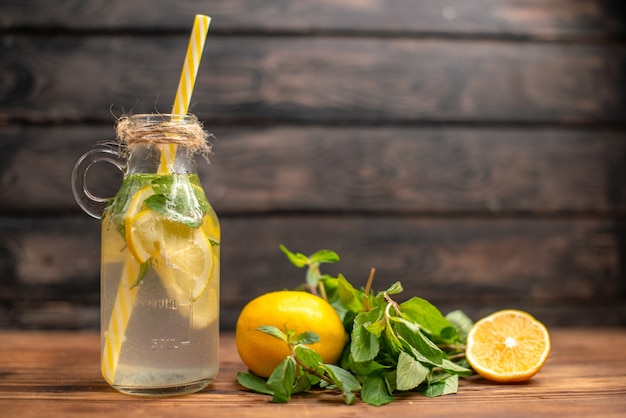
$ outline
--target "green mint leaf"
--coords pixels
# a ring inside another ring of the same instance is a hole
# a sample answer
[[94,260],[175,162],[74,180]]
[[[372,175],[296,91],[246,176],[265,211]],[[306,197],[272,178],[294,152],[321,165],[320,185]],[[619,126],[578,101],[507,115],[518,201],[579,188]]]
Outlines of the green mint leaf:
[[251,373],[237,372],[237,379],[239,384],[248,389],[256,392],[265,394],[274,396],[274,391],[267,385],[266,381],[259,377]]
[[457,393],[458,389],[458,375],[451,375],[442,380],[438,381],[429,385],[422,389],[420,389],[420,393],[428,397],[435,397],[444,395]]
[[462,339],[453,325],[441,329],[439,336],[431,336],[433,339],[443,343],[451,343],[460,342]]
[[396,358],[403,349],[403,344],[408,344],[402,340],[404,339],[399,338],[396,332],[392,326],[385,326],[380,340],[383,347],[383,352],[390,358]]
[[392,396],[396,390],[396,381],[397,369],[393,368],[388,370],[383,372],[382,374],[384,378],[384,382],[386,383],[388,391]]
[[297,267],[302,268],[307,266],[311,263],[309,259],[306,255],[299,253],[294,253],[289,250],[282,244],[280,244],[279,247],[284,254],[288,257],[289,261]]
[[198,204],[198,206],[203,214],[207,214],[213,210],[207,199],[206,195],[202,187],[193,187],[192,185],[191,189]]
[[352,342],[350,347],[350,351],[355,360],[361,362],[368,361],[374,359],[380,350],[380,345],[377,337],[361,327],[353,329],[352,335]]
[[353,392],[357,392],[361,390],[361,386],[357,379],[349,372],[337,366],[329,364],[324,364],[320,367],[326,371],[330,378],[334,381],[336,386],[343,392],[344,402],[349,405],[356,403],[356,398]]
[[[452,325],[441,313],[436,307],[426,300],[418,297],[414,297],[400,304],[400,309],[403,317],[418,325],[422,328],[437,342],[444,342],[449,343],[460,340],[456,333]],[[448,338],[443,338],[442,334],[446,336]]]
[[143,280],[147,272],[147,271],[151,264],[151,258],[150,258],[140,265],[140,267],[137,278],[135,280],[131,285],[130,287],[131,289],[139,285]]
[[315,263],[334,263],[339,261],[339,256],[335,252],[328,250],[320,250],[313,254],[309,258],[310,262]]
[[397,281],[391,285],[384,293],[389,295],[396,294],[403,292],[403,288],[400,282],[398,281]]
[[310,383],[311,386],[320,385],[321,387],[322,380],[319,376],[307,373],[305,373],[304,372],[303,377],[306,377]]
[[309,265],[309,267],[306,272],[306,282],[309,287],[309,288],[313,289],[314,287],[316,289],[318,285],[320,277],[319,265],[316,263],[314,263]]
[[338,278],[331,277],[327,275],[323,275],[320,280],[325,290],[328,301],[335,310],[342,321],[348,332],[351,332],[354,317],[356,313],[348,312],[346,308],[340,299],[338,289]]
[[318,334],[314,332],[304,332],[291,339],[290,343],[294,345],[299,344],[313,344],[319,342],[320,338]]
[[463,376],[470,376],[473,372],[472,370],[459,364],[454,362],[447,359],[443,359],[441,367],[445,370],[452,373]]
[[384,377],[382,374],[375,373],[368,376],[363,383],[361,391],[361,399],[369,405],[378,406],[384,405],[391,402],[395,399],[390,392]]
[[461,342],[466,343],[467,336],[474,323],[465,313],[459,310],[456,310],[451,312],[446,315],[446,319],[453,325],[457,332],[460,338]]
[[348,371],[338,366],[331,364],[322,364],[320,367],[328,373],[332,380],[334,380],[339,388],[345,391],[355,392],[360,390],[361,386],[357,379]]
[[373,360],[361,362],[354,361],[354,359],[350,354],[348,361],[348,366],[352,373],[359,376],[366,376],[376,372],[382,372],[390,368],[378,362]]
[[[134,194],[137,191],[143,187],[152,183],[152,181],[158,176],[143,173],[139,174],[131,174],[125,177],[115,197],[110,201],[110,205],[106,209],[109,213],[111,218],[119,218],[123,219],[123,215],[126,210],[127,204]],[[124,236],[124,231],[120,229],[120,233]]]
[[399,354],[396,376],[396,389],[403,391],[410,390],[415,388],[425,380],[429,376],[430,369],[415,359],[409,354],[403,351]]
[[323,362],[321,357],[319,353],[312,349],[303,345],[299,345],[295,347],[294,352],[299,361],[307,367],[312,369],[317,370]]
[[346,280],[344,276],[340,274],[337,279],[337,290],[339,297],[340,301],[347,311],[358,313],[364,310],[363,301],[364,294],[357,290]]
[[288,356],[276,367],[268,379],[267,382],[268,387],[274,392],[272,402],[281,403],[287,403],[290,399],[295,382],[296,361],[292,356]]
[[380,349],[380,344],[377,336],[369,331],[365,328],[372,323],[380,320],[383,314],[381,309],[377,308],[370,311],[358,313],[356,317],[355,316],[353,330],[351,335],[352,339],[350,347],[350,353],[355,361],[362,362],[372,360],[376,357]]
[[444,354],[442,350],[427,337],[422,332],[419,326],[403,318],[392,317],[392,326],[400,337],[413,348],[423,356],[423,358],[415,358],[420,361],[426,361],[433,365],[440,366],[443,360]]
[[404,343],[405,343],[404,350],[408,350],[406,352],[410,353],[417,361],[419,361],[424,364],[429,364],[435,368],[435,364],[415,348],[409,344],[403,339]]
[[369,332],[376,336],[378,339],[382,333],[383,332],[386,325],[384,318],[380,318],[382,319],[377,320],[366,325],[365,324],[365,329]]
[[320,280],[324,286],[325,288],[326,293],[329,298],[337,293],[338,283],[338,278],[327,274],[322,274],[320,278]]
[[180,195],[174,196],[162,194],[154,194],[146,199],[144,202],[148,208],[174,222],[177,222],[192,228],[196,228],[202,225],[204,212],[198,209],[197,201],[190,202],[188,197]]
[[266,325],[268,326],[261,326],[257,328],[257,330],[265,333],[281,340],[288,344],[288,339],[287,335],[282,331],[276,327],[271,325]]
[[312,376],[307,374],[303,374],[298,376],[297,376],[291,393],[292,395],[306,391],[311,388],[313,384],[316,384],[319,379],[315,380],[310,378]]
[[160,194],[169,194],[173,188],[175,181],[175,175],[160,175],[162,176],[157,176],[152,179],[151,184],[155,193]]
[[123,237],[124,241],[126,241],[126,237],[125,222],[124,217],[119,216],[119,223],[116,229],[119,234]]
[[345,327],[347,332],[351,332],[352,327],[354,318],[356,314],[352,312],[347,311],[337,295],[332,293],[329,295],[327,292],[328,301],[335,310]]
[[155,212],[166,216],[169,210],[168,206],[168,202],[167,198],[165,194],[155,194],[145,199],[144,204],[149,208]]

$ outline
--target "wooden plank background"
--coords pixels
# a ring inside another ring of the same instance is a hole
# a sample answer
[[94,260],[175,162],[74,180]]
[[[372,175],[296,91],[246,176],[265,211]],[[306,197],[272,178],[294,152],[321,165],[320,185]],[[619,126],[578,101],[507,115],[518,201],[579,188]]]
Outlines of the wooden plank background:
[[[203,185],[222,222],[222,328],[232,329],[241,306],[261,292],[300,285],[304,272],[291,267],[277,248],[280,243],[306,254],[325,247],[337,251],[343,260],[326,271],[343,274],[356,284],[364,283],[371,266],[377,267],[375,286],[380,289],[399,279],[407,297],[419,294],[446,311],[459,308],[476,318],[502,307],[526,308],[549,325],[626,326],[626,23],[619,0],[422,0],[322,1],[70,0],[59,3],[40,0],[3,0],[0,11],[0,328],[96,329],[99,322],[99,224],[77,208],[68,182],[75,161],[98,142],[113,139],[115,118],[124,114],[170,110],[194,13],[208,14],[213,18],[191,108],[215,137],[210,164],[199,162]],[[97,166],[90,178],[95,191],[107,196],[115,192],[121,178],[115,169]]]

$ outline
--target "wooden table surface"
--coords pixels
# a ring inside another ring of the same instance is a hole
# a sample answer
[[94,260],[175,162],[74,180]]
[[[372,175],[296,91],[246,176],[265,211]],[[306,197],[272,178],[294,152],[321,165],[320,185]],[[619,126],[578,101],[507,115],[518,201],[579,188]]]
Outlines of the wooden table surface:
[[273,417],[366,417],[369,413],[384,416],[398,416],[529,417],[549,416],[626,417],[626,329],[553,329],[552,333],[552,353],[542,371],[528,382],[521,384],[497,384],[478,378],[462,380],[457,394],[430,399],[415,393],[402,396],[389,405],[378,407],[369,406],[359,401],[353,406],[345,406],[340,395],[332,393],[313,393],[293,398],[289,404],[272,404],[269,397],[244,391],[236,381],[236,372],[245,368],[238,358],[232,333],[222,335],[220,343],[221,366],[219,376],[206,390],[195,394],[171,398],[146,398],[120,394],[108,386],[99,375],[99,338],[97,334],[80,332],[28,332],[8,331],[0,332],[0,417],[97,417],[101,416],[146,417]]

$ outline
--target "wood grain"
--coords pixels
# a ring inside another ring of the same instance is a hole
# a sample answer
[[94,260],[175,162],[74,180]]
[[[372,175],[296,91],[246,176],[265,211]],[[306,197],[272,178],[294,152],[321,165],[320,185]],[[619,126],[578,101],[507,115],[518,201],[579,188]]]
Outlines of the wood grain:
[[95,333],[0,333],[3,343],[0,348],[0,407],[6,417],[77,417],[111,416],[123,410],[126,417],[145,416],[160,417],[206,415],[221,417],[282,417],[303,415],[337,417],[377,414],[400,416],[453,416],[461,409],[466,417],[510,417],[597,416],[600,410],[603,417],[621,417],[626,409],[626,389],[624,385],[626,358],[622,348],[626,343],[626,334],[617,329],[594,330],[586,329],[551,329],[552,351],[547,363],[538,375],[525,384],[504,385],[473,378],[461,381],[458,394],[429,399],[418,394],[401,395],[391,404],[381,407],[372,407],[360,402],[352,406],[343,405],[339,393],[313,393],[293,398],[289,404],[272,404],[269,397],[244,391],[236,382],[236,372],[246,370],[237,355],[232,334],[223,334],[220,341],[220,374],[205,391],[183,397],[159,399],[136,398],[118,393],[108,386],[99,375],[99,340]]
[[[461,43],[438,39],[414,40],[410,39],[243,37],[233,36],[206,43],[203,67],[198,76],[190,111],[203,118],[241,123],[276,122],[364,124],[431,122],[616,123],[624,120],[623,109],[626,103],[620,88],[626,84],[626,47],[619,44],[564,45],[483,41]],[[0,103],[0,123],[18,120],[35,122],[109,120],[112,114],[170,111],[188,36],[148,37],[109,36],[105,37],[36,37],[13,36],[10,43],[0,45],[0,79],[4,80],[4,98]]]
[[[303,275],[288,264],[278,249],[279,242],[304,253],[328,247],[339,252],[343,261],[329,271],[343,273],[358,284],[375,265],[378,288],[401,279],[407,294],[427,297],[444,311],[460,308],[476,318],[502,307],[522,307],[553,325],[626,326],[625,244],[626,176],[626,20],[619,0],[348,0],[340,2],[306,0],[261,2],[255,0],[179,1],[86,1],[4,0],[0,8],[0,328],[96,329],[98,325],[99,222],[88,218],[75,204],[70,187],[71,169],[80,155],[113,135],[114,119],[124,113],[170,111],[194,13],[211,14],[213,21],[191,107],[215,136],[211,165],[200,163],[200,175],[223,226],[222,326],[231,330],[243,304],[261,292],[301,284]],[[113,195],[121,174],[100,163],[90,170],[89,185],[97,195]],[[578,406],[593,414],[593,402]]]
[[251,33],[340,34],[361,33],[383,35],[449,34],[453,36],[495,34],[501,36],[532,37],[538,39],[584,38],[602,39],[609,35],[624,35],[623,10],[618,0],[473,0],[447,0],[444,5],[440,0],[372,0],[368,1],[348,0],[340,2],[305,0],[285,0],[261,3],[254,0],[220,0],[216,1],[178,0],[175,8],[166,0],[136,0],[132,2],[121,0],[92,0],[88,4],[80,0],[66,0],[60,5],[44,0],[4,0],[0,8],[0,29],[31,28],[114,31],[174,30],[187,32],[194,13],[203,13],[212,16],[211,34]]
[[[540,315],[546,323],[570,325],[596,323],[619,325],[626,323],[626,311],[621,298],[625,291],[620,261],[623,237],[615,232],[624,230],[624,225],[615,221],[591,220],[452,219],[397,217],[302,217],[264,216],[259,218],[239,217],[222,219],[221,301],[223,327],[232,328],[243,305],[256,296],[267,291],[295,288],[304,283],[304,271],[293,268],[277,247],[282,243],[292,250],[308,254],[323,248],[334,250],[342,257],[341,262],[323,269],[330,274],[341,273],[357,286],[364,285],[371,266],[376,268],[375,290],[383,290],[396,281],[401,281],[405,289],[401,299],[417,296],[429,299],[444,311],[463,309],[476,318],[499,308],[514,307],[526,309]],[[47,320],[37,318],[48,327],[95,327],[94,315],[85,309],[91,304],[96,306],[99,295],[99,221],[81,218],[48,220],[14,220],[0,225],[5,232],[0,241],[7,271],[0,272],[2,277],[15,277],[12,281],[4,281],[0,302],[17,310],[3,319],[6,326],[32,326],[34,322],[29,309],[59,310]],[[72,318],[71,303],[86,315]]]
[[[598,214],[622,213],[626,204],[626,184],[619,180],[626,175],[626,144],[622,131],[453,127],[284,127],[236,128],[207,126],[215,135],[210,163],[197,159],[201,177],[210,201],[222,216],[282,211],[289,212],[343,212],[448,215],[486,214],[499,215],[517,213],[552,215],[557,213]],[[62,213],[82,214],[71,193],[70,182],[72,168],[80,155],[114,135],[112,120],[109,128],[97,126],[2,127],[3,151],[0,157],[0,211],[11,213],[56,211]],[[115,195],[122,175],[114,166],[98,163],[89,174],[89,187],[97,195],[106,197]]]

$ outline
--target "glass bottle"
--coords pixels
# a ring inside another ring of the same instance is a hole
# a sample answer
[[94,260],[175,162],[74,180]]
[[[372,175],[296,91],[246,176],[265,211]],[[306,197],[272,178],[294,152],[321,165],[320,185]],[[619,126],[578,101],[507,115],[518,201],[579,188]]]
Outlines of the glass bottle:
[[[146,114],[122,118],[117,125],[120,150],[108,148],[92,150],[81,157],[76,164],[72,178],[73,193],[78,203],[89,215],[101,219],[101,356],[103,377],[112,386],[122,392],[140,395],[164,396],[196,392],[206,387],[218,372],[220,252],[220,226],[215,212],[207,200],[196,170],[195,157],[198,152],[208,152],[205,133],[194,115]],[[110,162],[122,170],[124,176],[121,187],[113,199],[97,198],[86,189],[86,177],[89,166],[100,161]]]

